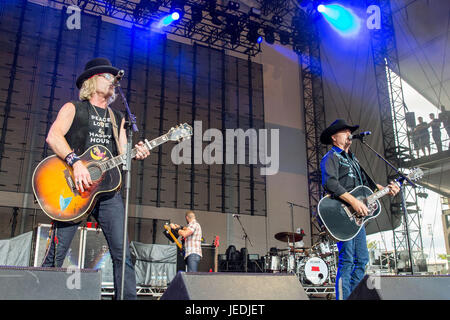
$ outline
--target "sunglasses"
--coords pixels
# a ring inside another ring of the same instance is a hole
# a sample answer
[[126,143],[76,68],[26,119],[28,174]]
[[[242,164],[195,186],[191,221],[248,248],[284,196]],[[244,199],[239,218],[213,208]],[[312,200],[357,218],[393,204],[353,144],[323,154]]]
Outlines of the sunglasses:
[[107,80],[110,81],[114,80],[114,76],[112,74],[108,73],[103,73],[99,74],[96,74],[89,78],[91,78],[95,76],[99,76],[103,77]]

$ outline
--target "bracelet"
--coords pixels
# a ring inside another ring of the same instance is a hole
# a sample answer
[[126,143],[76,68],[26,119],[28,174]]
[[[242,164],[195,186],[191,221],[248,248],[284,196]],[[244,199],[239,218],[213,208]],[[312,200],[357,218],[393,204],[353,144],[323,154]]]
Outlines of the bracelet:
[[73,164],[79,160],[82,160],[73,152],[69,153],[65,158],[65,161],[68,165],[73,166]]

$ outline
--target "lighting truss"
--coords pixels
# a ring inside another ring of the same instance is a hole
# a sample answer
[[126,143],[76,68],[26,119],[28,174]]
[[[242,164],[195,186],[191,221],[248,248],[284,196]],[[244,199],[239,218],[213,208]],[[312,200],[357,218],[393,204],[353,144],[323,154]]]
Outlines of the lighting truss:
[[[234,51],[251,56],[255,56],[261,52],[260,44],[247,40],[249,22],[256,23],[261,31],[267,28],[274,28],[275,42],[280,42],[279,32],[292,33],[292,27],[285,22],[276,24],[263,16],[254,16],[242,11],[229,9],[226,5],[214,4],[215,11],[209,10],[211,0],[185,0],[184,5],[184,14],[180,20],[164,29],[162,32],[186,38],[209,47]],[[162,17],[169,14],[173,0],[134,0],[130,1],[120,0],[107,0],[103,1],[87,0],[52,0],[50,1],[63,6],[77,5],[84,13],[105,16],[150,30],[153,23],[160,21]],[[226,17],[231,17],[237,22],[234,26],[236,38],[232,40],[226,21]],[[192,18],[192,7],[202,8],[203,18],[200,22],[194,22]],[[217,16],[223,22],[219,25],[212,22],[217,21]],[[287,44],[291,44],[291,38]]]

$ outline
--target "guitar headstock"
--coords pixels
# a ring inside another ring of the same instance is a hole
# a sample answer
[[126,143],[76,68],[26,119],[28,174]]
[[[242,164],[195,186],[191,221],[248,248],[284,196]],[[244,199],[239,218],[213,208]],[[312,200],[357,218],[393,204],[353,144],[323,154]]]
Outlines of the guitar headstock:
[[214,240],[214,247],[217,247],[215,248],[219,247],[219,236],[216,236]]
[[193,131],[193,130],[191,126],[186,123],[178,125],[175,128],[171,128],[167,133],[166,135],[169,140],[174,141],[178,141],[186,139],[189,139],[191,135],[192,137]]
[[422,170],[420,168],[416,168],[412,170],[407,176],[410,180],[415,181],[416,181],[422,178],[424,174]]

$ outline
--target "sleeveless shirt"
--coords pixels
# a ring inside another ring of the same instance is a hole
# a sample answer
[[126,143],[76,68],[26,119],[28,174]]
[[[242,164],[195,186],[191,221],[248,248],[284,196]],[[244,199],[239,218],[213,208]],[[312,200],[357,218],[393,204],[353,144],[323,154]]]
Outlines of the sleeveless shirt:
[[[75,106],[75,115],[71,126],[65,137],[70,147],[74,150],[75,154],[80,155],[86,151],[90,147],[94,145],[102,145],[109,149],[114,157],[118,155],[118,149],[115,140],[111,121],[108,110],[91,105],[87,99],[83,101],[71,101]],[[120,126],[123,117],[121,113],[113,109],[119,134],[120,131]],[[97,112],[93,111],[95,107]]]

